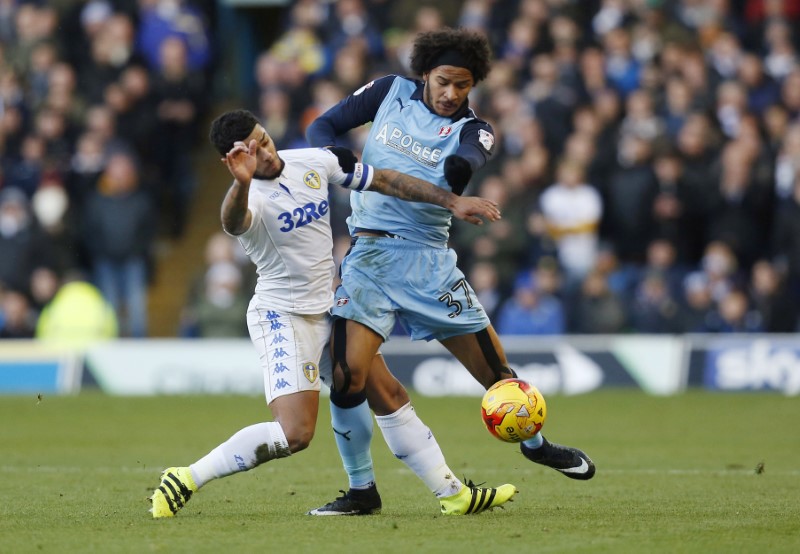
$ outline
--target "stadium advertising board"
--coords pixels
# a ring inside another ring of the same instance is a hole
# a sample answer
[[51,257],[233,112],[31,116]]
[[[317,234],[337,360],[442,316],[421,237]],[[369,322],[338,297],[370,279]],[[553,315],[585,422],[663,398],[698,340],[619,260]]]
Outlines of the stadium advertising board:
[[[639,387],[651,394],[666,395],[683,391],[685,381],[683,367],[683,341],[670,337],[645,337],[605,336],[601,337],[517,338],[504,338],[503,342],[509,362],[519,377],[533,383],[545,394],[564,394],[569,395],[587,393],[604,386],[621,387]],[[437,343],[410,344],[405,340],[389,341],[382,349],[389,366],[402,382],[422,394],[430,396],[463,395],[480,396],[483,391],[462,365]]]
[[[509,361],[520,377],[534,383],[545,394],[584,394],[604,386],[638,387],[651,394],[665,395],[679,393],[684,387],[683,341],[672,337],[589,337],[504,339]],[[254,349],[248,340],[191,340],[118,341],[93,348],[87,353],[87,365],[95,382],[106,392],[125,395],[159,394],[222,393],[261,394],[262,376]],[[421,394],[431,396],[456,395],[482,396],[483,391],[462,366],[438,343],[412,342],[405,338],[393,338],[381,348],[387,362],[400,381]]]
[[796,336],[740,335],[742,336],[720,338],[696,337],[686,339],[693,343],[689,364],[689,385],[723,391],[777,391],[787,395],[800,395],[800,337]]
[[[508,360],[519,376],[534,383],[545,394],[584,394],[603,387],[637,387],[650,394],[669,395],[682,392],[687,386],[725,391],[772,391],[790,395],[800,395],[800,335],[689,335],[681,337],[632,336],[503,338]],[[119,340],[94,347],[87,352],[84,385],[97,385],[108,393],[124,395],[215,393],[261,394],[263,385],[257,356],[249,340],[156,339],[144,341]],[[482,395],[482,390],[461,365],[438,343],[411,342],[404,338],[393,338],[381,348],[388,363],[401,382],[423,395]],[[79,390],[81,359],[42,350],[41,345],[33,341],[8,341],[0,347],[0,393],[70,393]]]
[[102,390],[111,394],[128,395],[181,394],[263,394],[263,379],[256,353],[250,340],[217,340],[165,339],[142,341],[134,340],[118,341],[91,348],[87,353],[87,367]]
[[47,347],[38,342],[25,340],[0,340],[0,394],[71,394],[80,390],[82,362],[80,356],[71,352]]

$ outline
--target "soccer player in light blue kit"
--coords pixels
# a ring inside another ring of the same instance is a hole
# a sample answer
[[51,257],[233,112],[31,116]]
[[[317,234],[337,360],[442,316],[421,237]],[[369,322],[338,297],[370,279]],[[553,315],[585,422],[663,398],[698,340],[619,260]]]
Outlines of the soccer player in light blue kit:
[[[432,205],[406,203],[370,192],[350,195],[352,214],[347,220],[354,244],[340,266],[342,283],[335,293],[332,350],[335,366],[331,397],[332,426],[349,480],[349,490],[330,503],[308,513],[315,515],[348,515],[378,513],[381,507],[369,449],[372,433],[371,406],[387,443],[402,440],[412,452],[414,444],[424,444],[425,428],[414,413],[406,390],[388,371],[379,377],[368,374],[371,362],[399,319],[414,340],[439,340],[486,389],[498,380],[514,376],[494,329],[470,285],[456,265],[456,255],[447,245],[451,216],[446,210]],[[378,167],[389,167],[430,182],[460,195],[474,172],[484,165],[492,154],[494,138],[491,126],[477,117],[468,104],[468,93],[489,73],[491,54],[486,37],[467,30],[445,29],[421,34],[415,39],[410,66],[422,81],[391,75],[372,81],[323,114],[308,128],[307,137],[312,146],[333,146],[341,135],[368,122],[372,123],[363,151],[363,161]],[[590,458],[579,449],[553,444],[539,434],[520,444],[526,458],[552,468],[573,479],[592,479],[596,469]],[[459,506],[442,505],[442,509],[467,513]],[[471,502],[468,497],[455,502]]]

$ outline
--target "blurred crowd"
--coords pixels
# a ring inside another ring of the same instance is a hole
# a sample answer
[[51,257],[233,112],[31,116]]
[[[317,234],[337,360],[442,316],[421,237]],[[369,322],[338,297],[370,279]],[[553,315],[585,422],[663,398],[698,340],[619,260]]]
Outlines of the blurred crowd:
[[[207,86],[213,74],[212,34],[208,24],[211,5],[177,0],[65,0],[48,1],[0,0],[0,301],[0,337],[17,338],[34,336],[43,310],[58,294],[82,289],[63,286],[76,281],[97,288],[117,320],[112,327],[104,323],[105,312],[86,309],[65,313],[65,325],[77,328],[95,312],[102,320],[93,322],[104,334],[147,337],[147,293],[153,270],[153,242],[160,233],[179,238],[183,233],[196,178],[190,155],[204,134],[200,126],[208,109]],[[41,324],[40,335],[56,328]]]
[[[451,243],[469,280],[500,333],[521,335],[574,333],[797,332],[800,326],[800,0],[479,0],[424,2],[405,0],[297,0],[284,9],[279,34],[253,56],[253,84],[239,104],[257,113],[279,148],[306,147],[305,129],[316,116],[373,78],[391,73],[410,75],[408,56],[416,34],[446,26],[468,27],[488,35],[496,57],[490,76],[473,90],[469,103],[496,131],[496,154],[466,191],[496,200],[503,210],[503,221],[479,227],[454,222]],[[206,133],[197,127],[208,107],[206,90],[215,75],[213,4],[187,0],[90,0],[59,9],[51,3],[0,0],[0,151],[3,155],[0,194],[0,280],[4,286],[0,336],[15,336],[16,305],[29,304],[27,333],[68,269],[83,269],[122,316],[121,333],[137,336],[147,333],[139,301],[111,284],[147,281],[148,255],[156,230],[180,235],[187,215],[183,209],[196,181],[187,153]],[[186,336],[245,336],[243,304],[252,293],[252,270],[230,237],[217,234],[208,241],[206,270],[192,282],[179,333]],[[347,251],[347,192],[334,191],[331,203],[337,260]],[[353,131],[347,145],[359,151],[365,133]],[[49,270],[49,289],[37,281]]]

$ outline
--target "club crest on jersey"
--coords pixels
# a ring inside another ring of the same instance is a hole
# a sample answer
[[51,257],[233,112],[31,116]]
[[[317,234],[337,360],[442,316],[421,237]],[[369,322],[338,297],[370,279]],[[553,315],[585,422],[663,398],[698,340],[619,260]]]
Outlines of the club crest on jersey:
[[444,126],[439,129],[438,136],[441,137],[447,137],[452,131],[452,126]]
[[317,365],[312,362],[307,362],[303,364],[303,372],[306,378],[309,382],[313,383],[317,380],[319,373],[319,369],[318,371]]
[[313,189],[320,189],[321,185],[321,180],[317,172],[313,170],[306,173],[303,178],[303,182],[309,187]]
[[487,131],[483,129],[479,129],[479,135],[478,140],[487,151],[491,151],[494,144],[494,138],[492,134]]

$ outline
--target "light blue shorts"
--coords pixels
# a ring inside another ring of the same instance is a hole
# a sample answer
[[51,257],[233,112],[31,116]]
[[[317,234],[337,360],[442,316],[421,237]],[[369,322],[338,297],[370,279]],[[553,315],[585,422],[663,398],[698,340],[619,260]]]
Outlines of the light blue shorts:
[[488,327],[490,322],[474,291],[456,265],[457,257],[453,249],[435,248],[407,240],[381,237],[359,237],[341,265],[342,285],[336,289],[333,316],[356,321],[369,327],[387,339],[394,328],[396,318],[415,340],[441,340],[456,336],[474,333]]

